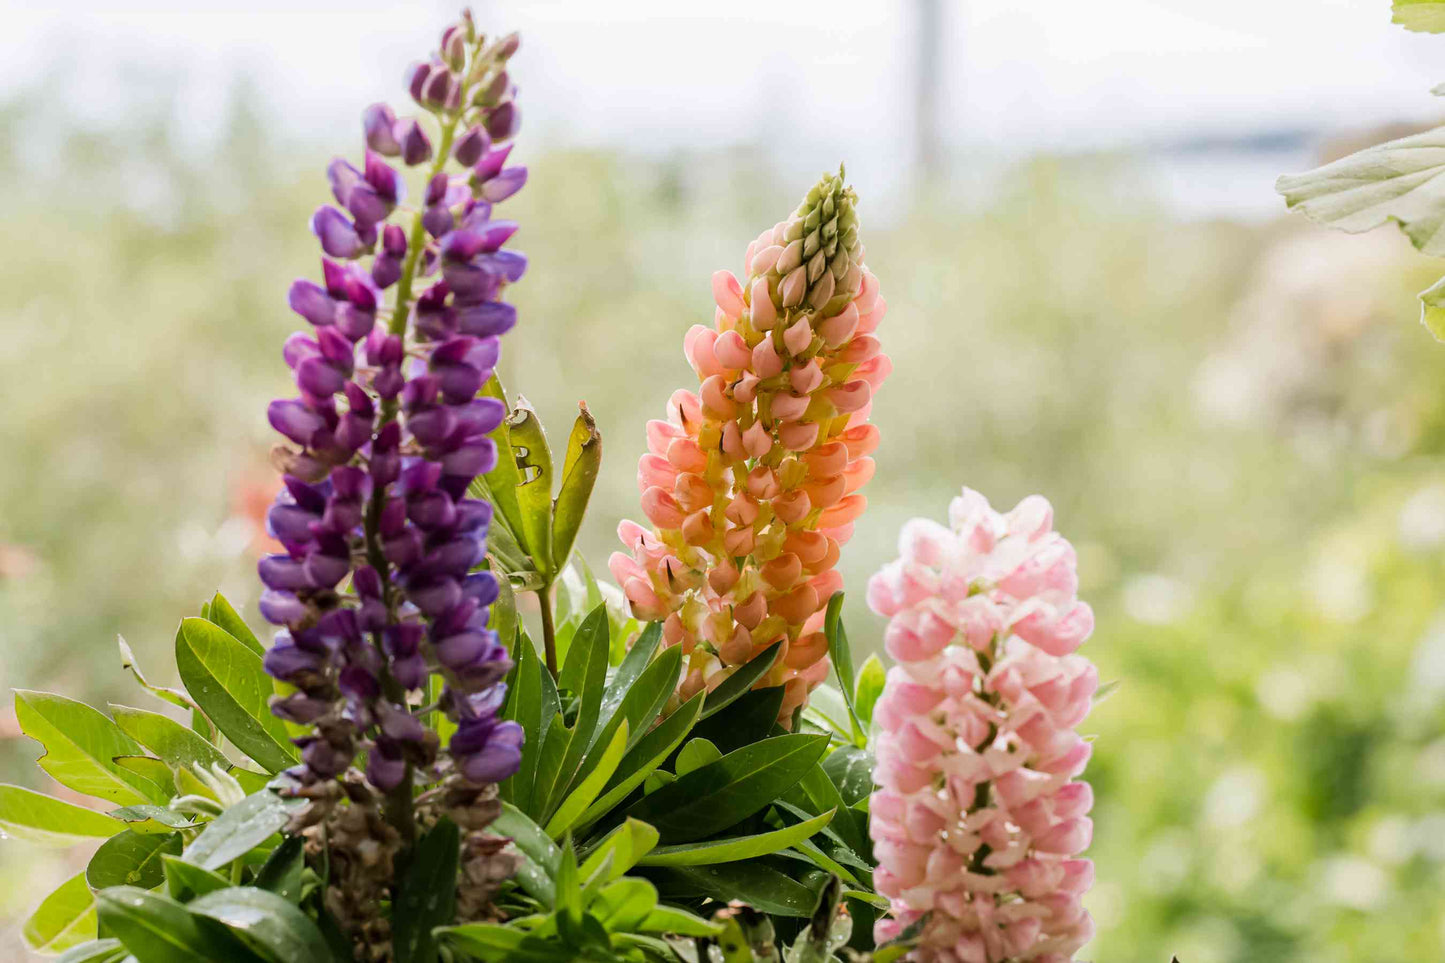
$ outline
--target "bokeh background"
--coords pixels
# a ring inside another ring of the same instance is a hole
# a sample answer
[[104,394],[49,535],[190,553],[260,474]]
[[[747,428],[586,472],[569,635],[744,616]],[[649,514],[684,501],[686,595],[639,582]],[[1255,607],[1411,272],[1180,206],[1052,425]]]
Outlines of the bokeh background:
[[[533,271],[514,291],[524,321],[506,343],[505,376],[561,435],[584,398],[605,434],[604,473],[579,547],[601,572],[619,518],[637,514],[634,474],[645,422],[690,375],[679,349],[684,330],[711,317],[709,277],[841,158],[861,196],[868,256],[891,307],[881,334],[896,366],[874,409],[884,437],[868,511],[845,555],[851,637],[876,648],[880,627],[858,592],[909,515],[939,516],[963,483],[1006,505],[1035,490],[1053,499],[1060,527],[1076,542],[1099,629],[1085,650],[1121,688],[1094,712],[1098,883],[1087,900],[1100,932],[1083,956],[1107,963],[1413,963],[1445,957],[1445,354],[1418,325],[1414,295],[1441,273],[1392,232],[1345,238],[1284,214],[1273,177],[1445,115],[1431,98],[1445,42],[1391,28],[1384,0],[1126,0],[848,0],[690,5],[651,0],[478,2],[479,21],[525,32],[515,69],[526,121],[518,150],[533,178],[512,206]],[[289,389],[279,344],[299,324],[283,304],[289,279],[318,269],[305,219],[327,193],[322,168],[334,151],[359,156],[359,109],[399,93],[401,71],[454,11],[449,3],[76,3],[8,9],[0,47],[0,442],[0,685],[43,688],[93,700],[150,704],[120,671],[114,636],[124,634],[153,678],[170,683],[173,625],[217,588],[251,605],[260,516],[273,491],[264,403]],[[87,857],[0,843],[0,958],[25,959],[17,928],[35,902]],[[7,705],[0,703],[0,780],[47,788]]]

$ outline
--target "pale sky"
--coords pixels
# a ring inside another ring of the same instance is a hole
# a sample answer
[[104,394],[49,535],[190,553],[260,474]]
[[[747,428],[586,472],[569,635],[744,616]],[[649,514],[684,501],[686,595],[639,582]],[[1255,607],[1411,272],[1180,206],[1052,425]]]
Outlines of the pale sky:
[[[1349,129],[1390,120],[1445,116],[1427,90],[1445,78],[1445,37],[1416,36],[1390,24],[1387,0],[944,0],[944,81],[939,97],[943,136],[960,150],[1015,155],[1041,148],[1095,148],[1294,127]],[[844,155],[865,169],[906,164],[910,148],[914,10],[911,0],[732,0],[481,0],[474,4],[479,23],[523,31],[525,44],[516,64],[528,134],[539,144],[611,145],[653,154],[685,148],[763,143],[775,154],[814,167]],[[252,76],[291,134],[321,143],[353,129],[361,106],[381,98],[399,102],[401,69],[432,42],[456,3],[165,0],[78,0],[47,4],[30,0],[5,14],[0,51],[0,98],[32,82],[49,64],[69,64],[64,103],[101,122],[115,118],[114,79],[121,64],[172,72],[184,88],[187,130],[201,132],[236,74]]]

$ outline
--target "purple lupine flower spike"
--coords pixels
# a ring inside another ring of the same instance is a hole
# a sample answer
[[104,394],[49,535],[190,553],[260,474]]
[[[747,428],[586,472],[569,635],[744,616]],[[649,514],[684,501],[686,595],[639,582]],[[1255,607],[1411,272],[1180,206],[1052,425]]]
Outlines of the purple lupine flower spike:
[[[270,403],[266,416],[288,443],[276,451],[286,483],[267,516],[267,530],[284,549],[259,561],[262,614],[281,629],[265,658],[265,670],[295,689],[272,700],[276,715],[308,729],[298,740],[302,764],[292,771],[299,795],[324,799],[327,785],[368,785],[377,798],[443,780],[477,794],[510,775],[519,765],[522,729],[498,718],[511,657],[487,618],[499,586],[483,564],[492,507],[467,495],[471,482],[496,464],[496,447],[488,436],[506,416],[503,404],[477,395],[500,359],[500,336],[517,323],[504,292],[525,271],[526,257],[505,247],[518,229],[514,221],[493,218],[493,207],[522,189],[527,169],[506,164],[518,119],[505,63],[517,47],[514,36],[486,46],[467,16],[445,33],[434,57],[409,69],[405,82],[414,102],[434,118],[426,124],[376,103],[362,113],[365,147],[360,159],[336,158],[326,170],[335,204],[319,206],[310,223],[323,251],[321,279],[294,281],[287,302],[310,326],[287,339],[283,349],[298,395]],[[419,211],[404,209],[404,178],[388,157],[410,167],[429,164]],[[444,712],[457,726],[445,748],[423,717],[426,711]],[[436,706],[422,706],[435,676],[441,681]]]

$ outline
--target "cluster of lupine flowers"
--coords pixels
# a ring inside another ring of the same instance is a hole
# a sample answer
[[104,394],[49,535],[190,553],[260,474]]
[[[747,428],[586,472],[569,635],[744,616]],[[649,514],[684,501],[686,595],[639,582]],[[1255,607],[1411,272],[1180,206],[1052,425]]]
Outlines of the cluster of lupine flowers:
[[686,335],[684,350],[700,381],[699,391],[678,390],[669,401],[667,420],[650,421],[638,475],[643,510],[653,529],[625,521],[618,533],[631,554],[613,553],[608,566],[640,619],[663,621],[665,643],[682,645],[689,659],[679,693],[683,698],[718,684],[734,670],[779,641],[786,649],[758,686],[786,685],[780,717],[785,723],[829,671],[822,610],[842,582],[835,563],[866,501],[857,490],[871,477],[878,430],[868,422],[872,395],[892,368],[873,333],[887,310],[875,277],[864,268],[854,194],[840,174],[823,176],[793,216],[764,232],[746,248],[744,283],[725,270],[714,275],[715,327],[695,326]]
[[[518,45],[514,35],[487,45],[467,16],[444,32],[437,55],[407,74],[412,98],[431,115],[440,140],[434,148],[423,122],[376,104],[363,115],[366,149],[360,167],[338,157],[327,170],[337,205],[318,208],[310,223],[323,249],[322,284],[300,279],[290,288],[290,306],[313,327],[288,339],[283,356],[294,372],[300,397],[272,402],[269,422],[292,443],[277,450],[286,484],[268,515],[268,529],[285,550],[261,559],[262,614],[281,628],[265,660],[267,671],[296,690],[272,703],[277,715],[309,728],[297,741],[303,762],[293,773],[304,791],[350,772],[364,752],[366,782],[382,793],[441,778],[481,787],[507,778],[519,764],[521,727],[496,719],[510,662],[506,648],[486,623],[499,587],[490,571],[473,571],[484,558],[491,505],[466,495],[471,481],[494,466],[497,448],[487,436],[506,414],[500,402],[476,396],[499,358],[499,337],[517,321],[501,292],[526,269],[525,256],[502,248],[518,225],[493,218],[493,207],[523,186],[526,168],[504,166],[520,121],[505,64]],[[428,166],[421,208],[405,209],[405,180],[395,161],[408,167]],[[443,711],[456,726],[444,752],[420,711]],[[421,706],[430,687],[437,702]]]
[[877,790],[870,801],[870,826],[878,862],[875,885],[892,902],[892,915],[876,924],[880,943],[923,921],[916,960],[967,963],[1064,963],[1092,936],[1092,924],[1079,899],[1094,877],[1090,861],[1073,858],[1090,844],[1092,793],[1087,783],[1075,781],[1089,759],[1090,747],[1073,729],[1087,714],[1099,679],[1093,665],[1074,652],[1093,630],[1093,611],[1077,597],[1076,557],[1072,546],[1052,529],[1052,509],[1044,498],[1031,496],[1005,515],[992,510],[983,496],[968,489],[950,505],[950,528],[920,518],[907,523],[900,537],[900,557],[874,576],[868,586],[869,605],[890,620],[884,643],[895,662],[874,713]]

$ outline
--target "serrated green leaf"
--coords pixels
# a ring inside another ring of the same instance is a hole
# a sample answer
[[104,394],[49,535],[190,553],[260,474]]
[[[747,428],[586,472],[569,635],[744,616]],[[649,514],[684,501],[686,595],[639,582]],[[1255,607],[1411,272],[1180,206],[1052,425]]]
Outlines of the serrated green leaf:
[[1275,185],[1290,207],[1319,222],[1352,233],[1370,230],[1390,221],[1397,222],[1416,247],[1428,255],[1445,256],[1445,177],[1445,126],[1370,147],[1303,174],[1280,176]]
[[419,841],[400,887],[400,893],[392,915],[394,963],[430,963],[437,958],[433,929],[451,922],[455,916],[455,893],[459,862],[460,830],[450,819],[442,818]]
[[230,880],[212,871],[204,869],[175,856],[166,854],[161,859],[169,895],[174,899],[183,902],[208,893],[228,888],[233,885]]
[[199,618],[189,618],[182,621],[175,640],[177,667],[189,693],[205,711],[212,722],[242,751],[268,771],[275,773],[293,764],[298,756],[280,719],[270,712],[269,700],[274,691],[270,678],[264,671],[261,658],[213,623]]
[[628,726],[625,721],[614,732],[612,738],[592,769],[579,780],[575,789],[562,801],[549,821],[546,828],[547,833],[555,839],[561,838],[596,800],[605,785],[615,772],[625,753],[629,734]]
[[193,914],[212,919],[222,924],[274,963],[329,963],[332,959],[328,945],[314,922],[290,902],[274,893],[252,887],[232,887],[200,896],[185,907]]
[[653,729],[626,754],[602,795],[588,810],[579,822],[583,827],[599,819],[631,794],[676,748],[692,729],[701,713],[704,696],[699,693]]
[[1392,21],[1410,31],[1436,33],[1445,33],[1445,3],[1440,0],[1394,0],[1392,8]]
[[666,842],[690,842],[710,836],[742,821],[794,786],[821,757],[828,744],[828,736],[798,733],[771,738],[737,750],[680,778],[630,807],[629,814],[655,826]]
[[166,801],[167,795],[164,789],[142,776],[118,766],[114,761],[117,757],[143,754],[143,748],[121,730],[114,722],[92,707],[57,695],[29,690],[16,690],[15,712],[22,731],[43,745],[46,751],[37,761],[41,768],[62,784],[77,792],[123,805]]
[[77,874],[52,891],[28,919],[23,928],[23,935],[27,945],[36,952],[54,954],[94,939],[97,935],[97,918],[94,899],[83,874]]
[[520,523],[516,532],[537,570],[550,577],[557,569],[552,560],[552,503],[553,469],[551,453],[540,419],[525,398],[519,395],[506,422],[508,435],[517,470],[515,493]]
[[152,889],[164,882],[163,855],[180,855],[182,847],[181,835],[175,832],[165,835],[137,833],[131,829],[110,838],[103,843],[89,861],[85,873],[86,882],[94,891],[113,886],[138,886],[145,889]]
[[770,854],[805,841],[828,825],[835,814],[833,809],[821,815],[781,829],[754,835],[722,838],[655,848],[639,862],[646,866],[693,866],[736,862]]
[[183,859],[206,869],[217,870],[244,855],[282,829],[289,820],[292,813],[304,803],[300,800],[285,800],[267,789],[247,797],[224,812],[207,826],[184,851]]
[[555,570],[559,571],[566,565],[585,514],[600,467],[602,455],[601,437],[591,414],[584,402],[579,404],[579,414],[568,438],[560,489],[553,506],[551,559]]
[[111,703],[109,707],[117,726],[129,736],[156,755],[164,764],[172,768],[195,764],[208,768],[215,763],[229,769],[231,763],[221,751],[195,731],[160,713]]
[[778,641],[737,669],[715,689],[707,695],[702,715],[704,719],[717,713],[750,690],[755,683],[768,673],[777,659],[782,643]]
[[0,832],[7,836],[49,846],[70,846],[87,839],[112,837],[126,829],[124,823],[108,815],[17,786],[0,783]]

